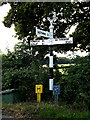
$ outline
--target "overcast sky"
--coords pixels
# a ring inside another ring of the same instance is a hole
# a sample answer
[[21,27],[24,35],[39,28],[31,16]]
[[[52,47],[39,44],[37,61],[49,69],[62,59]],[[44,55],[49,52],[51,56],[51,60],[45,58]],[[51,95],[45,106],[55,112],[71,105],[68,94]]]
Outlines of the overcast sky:
[[[17,39],[17,38],[12,37],[15,35],[14,26],[14,24],[11,28],[7,28],[3,25],[2,20],[3,22],[5,15],[6,17],[8,10],[9,12],[10,7],[9,4],[4,4],[6,5],[0,6],[0,50],[3,51],[1,52],[6,54],[7,51],[6,48],[10,49],[10,51],[13,51],[14,45],[20,41],[18,40]],[[69,51],[67,55],[61,54],[57,54],[57,56],[62,56],[62,57],[66,56],[66,57],[70,55],[71,54],[72,56],[72,52]],[[86,53],[86,52],[81,53],[79,50],[78,53],[75,53],[82,56],[84,55],[85,57]],[[73,26],[70,32],[70,33],[74,31],[74,27]]]
[[5,4],[7,5],[0,6],[0,48],[3,53],[6,53],[6,48],[10,49],[12,52],[13,50],[14,45],[18,42],[17,38],[14,38],[13,35],[15,35],[14,26],[13,26],[10,28],[6,28],[2,22],[3,21],[5,16],[6,16],[8,11],[9,11],[10,7],[9,4]]

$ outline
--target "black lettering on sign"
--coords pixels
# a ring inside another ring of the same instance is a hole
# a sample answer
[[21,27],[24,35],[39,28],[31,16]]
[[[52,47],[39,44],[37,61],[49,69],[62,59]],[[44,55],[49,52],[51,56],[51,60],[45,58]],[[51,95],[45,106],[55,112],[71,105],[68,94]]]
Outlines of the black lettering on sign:
[[37,88],[37,90],[40,90],[42,88]]

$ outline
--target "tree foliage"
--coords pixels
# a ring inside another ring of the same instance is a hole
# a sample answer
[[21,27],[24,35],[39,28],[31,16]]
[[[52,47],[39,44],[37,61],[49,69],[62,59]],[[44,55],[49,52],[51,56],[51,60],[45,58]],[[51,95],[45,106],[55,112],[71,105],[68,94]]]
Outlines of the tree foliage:
[[[67,2],[62,2],[58,3],[52,2],[48,3],[44,2],[31,2],[27,3],[19,2],[12,2],[14,3],[9,3],[11,7],[6,17],[5,17],[3,22],[6,27],[11,27],[12,24],[16,25],[15,26],[16,35],[17,35],[19,39],[22,39],[26,37],[26,41],[29,43],[32,38],[33,40],[36,36],[35,29],[36,26],[41,29],[45,30],[49,30],[49,26],[50,24],[48,20],[47,22],[47,17],[51,11],[56,11],[57,15],[57,18],[54,24],[54,37],[64,37],[65,35],[69,30],[71,26],[78,24],[77,27],[76,31],[74,35],[74,42],[73,46],[71,45],[59,45],[54,47],[55,50],[58,51],[58,52],[63,50],[64,51],[73,50],[73,48],[77,47],[78,44],[80,44],[80,49],[85,50],[87,49],[88,50],[87,46],[89,43],[89,25],[90,27],[89,20],[90,20],[89,13],[89,2],[71,2],[73,3]],[[83,32],[83,36],[82,38],[82,34]],[[78,38],[77,40],[77,36],[78,34]],[[85,36],[84,34],[85,32]]]
[[90,20],[85,20],[87,21],[81,21],[83,22],[79,24],[79,25],[76,29],[75,33],[73,33],[74,39],[77,40],[78,46],[76,47],[82,50],[80,51],[86,50],[88,53],[90,50],[90,45],[89,47],[90,43],[90,39],[89,41],[90,36],[90,32],[89,34],[90,28]]

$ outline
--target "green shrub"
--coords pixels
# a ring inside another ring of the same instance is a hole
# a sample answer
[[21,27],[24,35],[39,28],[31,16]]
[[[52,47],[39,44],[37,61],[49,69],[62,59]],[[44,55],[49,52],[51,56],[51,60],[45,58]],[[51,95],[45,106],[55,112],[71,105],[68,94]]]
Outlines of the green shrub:
[[65,77],[62,77],[64,78],[60,81],[61,89],[61,96],[64,102],[65,101],[67,102],[65,103],[72,104],[79,104],[77,105],[81,107],[81,105],[84,109],[84,107],[88,107],[89,101],[89,91],[90,93],[89,88],[90,72],[90,61],[89,63],[90,59],[90,56],[86,56],[88,57],[79,57],[75,59],[76,63],[74,66],[69,66],[71,67],[67,69],[64,71],[68,73],[69,74]]

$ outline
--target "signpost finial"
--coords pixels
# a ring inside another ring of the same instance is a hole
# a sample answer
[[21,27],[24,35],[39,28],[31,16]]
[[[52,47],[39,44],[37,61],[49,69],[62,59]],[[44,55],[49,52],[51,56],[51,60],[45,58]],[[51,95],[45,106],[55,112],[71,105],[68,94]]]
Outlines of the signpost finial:
[[53,22],[56,18],[56,12],[52,11],[52,13],[50,13],[51,18],[49,17],[47,17],[48,21],[52,24]]

